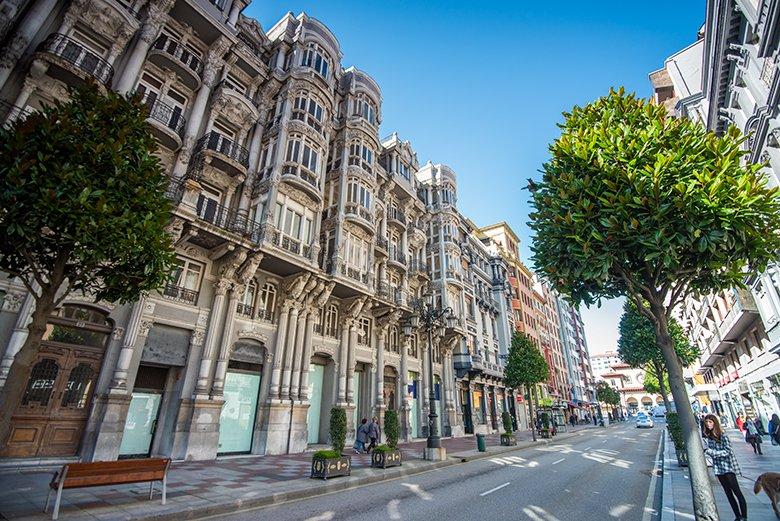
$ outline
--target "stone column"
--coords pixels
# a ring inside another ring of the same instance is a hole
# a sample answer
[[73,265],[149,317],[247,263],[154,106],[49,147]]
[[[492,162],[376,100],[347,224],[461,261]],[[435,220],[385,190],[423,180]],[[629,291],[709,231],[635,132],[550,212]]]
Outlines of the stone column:
[[269,399],[273,400],[278,399],[281,377],[282,366],[287,336],[289,313],[290,315],[291,302],[285,301],[282,306],[277,331],[276,345],[273,355],[273,366],[269,394]]
[[291,309],[288,330],[288,335],[286,341],[282,375],[282,383],[280,391],[280,398],[284,400],[290,398],[290,387],[292,372],[292,363],[297,344],[302,340],[305,324],[305,320],[299,320],[300,306],[296,305]]
[[383,383],[385,356],[385,346],[388,328],[383,328],[378,331],[378,337],[376,361],[375,384],[375,415],[381,419],[382,419],[382,414],[381,414],[385,407],[383,392]]
[[355,405],[354,400],[353,376],[355,368],[357,341],[357,328],[354,320],[349,327],[348,361],[348,364],[346,372],[347,396],[347,403]]
[[[252,185],[258,173],[258,163],[260,155],[261,142],[264,130],[261,119],[255,126],[250,145],[249,146],[249,157],[250,171],[244,184],[239,202],[238,211],[246,213],[249,207],[252,190]],[[258,219],[262,216],[256,216],[255,219]]]
[[109,393],[114,394],[125,394],[127,391],[127,379],[128,373],[132,360],[142,315],[146,301],[146,297],[142,296],[133,306],[126,328],[122,346],[115,368]]
[[224,311],[226,292],[230,286],[230,282],[222,278],[215,286],[215,292],[203,353],[195,391],[196,399],[207,399],[209,394],[212,364],[215,353],[217,341]]
[[[27,326],[29,322],[35,306],[35,299],[32,294],[28,292],[25,297],[17,316],[15,324],[5,352],[0,363],[0,390],[4,387],[14,359],[17,354],[26,340],[28,335],[28,331]],[[36,282],[33,289],[39,289]]]
[[239,17],[240,12],[243,10],[246,4],[243,0],[234,0],[229,13],[228,20],[228,26],[235,27]]
[[405,335],[401,347],[402,351],[401,353],[400,370],[401,396],[400,407],[401,411],[400,418],[401,437],[405,440],[411,439],[410,428],[410,406],[408,398],[409,375],[408,364],[408,352],[411,342],[411,336]]
[[212,385],[212,397],[221,397],[223,394],[224,386],[229,360],[232,343],[232,332],[238,304],[239,300],[243,294],[245,287],[238,288],[234,285],[229,296],[222,335],[222,340]]
[[[300,355],[295,357],[293,361],[293,367],[290,388],[290,398],[294,400],[298,398],[303,399],[308,398],[308,375],[311,355],[314,320],[316,310],[309,309],[305,313],[305,318],[299,322],[304,328],[298,327],[304,330],[303,338],[298,340],[302,348]],[[305,383],[302,376],[305,371],[307,375]],[[306,398],[302,398],[301,394],[305,394]],[[307,386],[304,388],[304,382]]]
[[138,39],[130,52],[127,62],[121,74],[117,79],[115,83],[115,89],[122,94],[129,92],[133,87],[138,76],[141,70],[147,54],[152,44],[157,38],[162,27],[167,22],[167,13],[173,5],[174,1],[169,0],[150,2],[147,18],[141,28]]
[[339,362],[338,387],[337,404],[341,405],[347,403],[347,389],[348,381],[347,376],[349,364],[350,348],[349,344],[350,340],[351,319],[346,319],[341,328],[338,364]]
[[28,47],[31,41],[40,30],[49,15],[54,9],[58,0],[33,0],[33,4],[17,26],[17,31],[9,40],[7,45],[0,50],[0,54],[3,58],[0,61],[0,90],[4,87],[13,69]]

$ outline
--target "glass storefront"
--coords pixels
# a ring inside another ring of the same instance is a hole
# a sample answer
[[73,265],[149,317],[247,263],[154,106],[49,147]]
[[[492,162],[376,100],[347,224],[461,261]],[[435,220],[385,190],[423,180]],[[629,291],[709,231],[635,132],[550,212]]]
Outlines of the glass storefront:
[[119,456],[148,456],[149,454],[162,395],[158,393],[133,392],[127,415],[123,436],[119,451]]
[[223,395],[225,401],[222,407],[220,418],[220,429],[218,449],[218,453],[250,453],[261,375],[249,373],[227,371],[225,381]]
[[319,443],[319,433],[322,399],[322,394],[325,366],[318,364],[311,364],[309,376],[309,388],[310,406],[307,415],[308,439],[308,444],[315,444]]

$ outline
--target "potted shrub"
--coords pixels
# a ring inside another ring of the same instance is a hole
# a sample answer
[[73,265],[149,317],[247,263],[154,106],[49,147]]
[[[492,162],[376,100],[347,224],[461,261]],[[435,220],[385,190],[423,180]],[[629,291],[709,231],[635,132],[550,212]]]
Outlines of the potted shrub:
[[343,408],[333,407],[331,411],[329,430],[332,448],[331,450],[321,450],[314,453],[312,461],[311,474],[311,478],[318,478],[327,479],[333,477],[350,475],[351,469],[351,460],[350,456],[342,456],[342,452],[345,444],[347,426],[346,417],[346,413]]
[[372,453],[371,462],[371,466],[377,468],[384,468],[401,465],[402,461],[401,456],[401,451],[397,448],[397,444],[399,432],[399,424],[397,412],[393,410],[388,410],[385,412],[384,427],[387,443],[377,446]]
[[687,455],[682,427],[680,424],[679,418],[676,412],[667,412],[666,417],[667,429],[672,440],[675,450],[678,463],[678,466],[687,467],[688,465]]
[[542,428],[540,429],[540,433],[543,438],[551,438],[550,421],[550,417],[547,412],[543,412],[540,417],[542,425]]
[[500,444],[503,446],[513,446],[517,445],[516,437],[514,436],[512,426],[513,428],[511,414],[507,411],[502,412],[502,421],[504,429],[504,433],[500,436]]

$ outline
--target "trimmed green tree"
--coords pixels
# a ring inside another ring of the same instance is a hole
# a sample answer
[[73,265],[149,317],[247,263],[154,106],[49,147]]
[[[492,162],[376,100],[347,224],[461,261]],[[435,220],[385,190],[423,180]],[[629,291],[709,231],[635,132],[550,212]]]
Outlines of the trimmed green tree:
[[547,380],[549,373],[549,367],[542,353],[533,343],[530,337],[521,332],[515,332],[512,338],[505,370],[504,382],[507,387],[519,389],[523,387],[529,391],[528,405],[529,409],[529,418],[533,440],[536,441],[536,433],[534,424],[533,405],[536,400],[536,385]]
[[58,101],[0,130],[0,269],[19,279],[35,300],[27,337],[13,361],[6,384],[0,394],[0,442],[8,439],[12,412],[21,397],[30,368],[38,353],[49,315],[73,292],[82,292],[99,300],[123,303],[134,301],[143,293],[158,289],[165,284],[175,259],[170,238],[165,230],[171,206],[165,196],[168,180],[154,154],[158,146],[146,123],[147,109],[138,98],[129,99],[112,92],[104,95],[92,84],[71,91],[70,101]]
[[329,431],[333,453],[333,457],[340,457],[343,451],[345,445],[347,430],[347,421],[345,409],[338,407],[333,407],[331,411],[329,427]]
[[502,421],[504,429],[505,434],[509,435],[513,435],[513,427],[512,418],[511,414],[507,411],[502,411]]
[[[671,410],[668,398],[668,378],[665,368],[664,356],[656,341],[655,331],[652,322],[643,314],[638,311],[635,303],[629,300],[625,303],[619,326],[618,352],[622,360],[632,367],[644,369],[646,374],[644,384],[645,390],[652,393],[659,393],[663,398],[667,411]],[[698,349],[690,343],[682,328],[674,318],[670,316],[669,323],[669,333],[672,339],[676,355],[682,366],[686,367],[694,362],[700,354]]]
[[619,391],[614,388],[604,381],[599,381],[595,387],[597,400],[609,406],[612,410],[620,405],[620,396]]
[[582,107],[575,107],[565,115],[561,135],[550,146],[551,159],[543,166],[543,180],[530,182],[533,210],[530,224],[535,236],[533,260],[538,271],[575,304],[626,295],[651,322],[669,374],[669,382],[684,433],[689,457],[694,509],[697,520],[717,520],[717,512],[695,423],[669,327],[672,310],[691,294],[706,293],[743,285],[744,272],[763,269],[780,248],[780,208],[776,190],[767,187],[760,165],[744,163],[743,137],[732,125],[723,137],[713,134],[697,123],[668,116],[664,109],[619,90]]
[[398,415],[396,411],[392,409],[387,409],[385,412],[384,423],[384,427],[386,439],[386,443],[391,449],[396,449],[399,435],[399,426]]

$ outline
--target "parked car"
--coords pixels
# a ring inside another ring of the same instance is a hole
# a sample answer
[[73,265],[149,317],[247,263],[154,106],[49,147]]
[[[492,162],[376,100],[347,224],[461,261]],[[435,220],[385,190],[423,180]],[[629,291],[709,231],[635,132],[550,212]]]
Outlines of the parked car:
[[653,428],[654,424],[652,419],[648,415],[644,413],[638,413],[636,420],[636,428]]
[[653,408],[653,417],[658,418],[664,418],[666,413],[666,407],[663,405],[658,405]]

